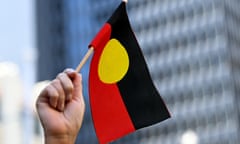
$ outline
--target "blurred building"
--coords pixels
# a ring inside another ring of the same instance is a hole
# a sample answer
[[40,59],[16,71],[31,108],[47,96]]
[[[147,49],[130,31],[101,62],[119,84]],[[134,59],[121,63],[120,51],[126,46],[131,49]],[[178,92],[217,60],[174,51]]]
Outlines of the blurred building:
[[[133,29],[140,44],[147,62],[153,79],[162,96],[170,110],[173,118],[157,125],[143,129],[119,140],[112,143],[119,144],[186,144],[190,143],[207,144],[238,144],[240,131],[239,126],[240,66],[240,37],[238,28],[240,24],[240,2],[236,0],[155,0],[149,1],[145,0],[129,0],[128,7],[129,16]],[[95,0],[83,1],[79,0],[63,1],[45,1],[37,2],[39,23],[38,30],[38,47],[40,52],[39,59],[39,78],[46,78],[54,75],[66,66],[75,67],[87,50],[87,45],[103,24],[113,12],[120,2],[115,0],[103,0],[99,1]],[[91,121],[89,107],[87,107],[87,113],[78,140],[82,144],[97,143],[96,138]],[[87,73],[88,65],[83,70],[85,81],[87,81]],[[87,100],[87,84],[84,82],[84,89]],[[193,142],[188,142],[193,138]]]
[[[92,29],[93,27],[90,22],[90,5],[88,1],[74,0],[69,1],[59,0],[43,0],[39,1],[36,1],[36,20],[38,57],[37,80],[39,81],[50,80],[56,77],[58,73],[63,71],[66,68],[75,68],[81,60],[83,56],[88,50],[88,43],[93,36],[95,31]],[[90,113],[90,109],[91,108],[87,107],[85,117],[84,123],[82,128],[80,136],[77,141],[86,141],[83,143],[97,143],[97,141],[91,120]],[[81,71],[83,75],[83,83],[84,93],[86,104],[88,107],[87,78],[88,80],[88,62]],[[36,120],[36,133],[40,135],[38,123]]]
[[19,68],[16,64],[9,62],[0,62],[0,144],[18,144],[22,142],[23,142],[23,135],[25,134],[23,130],[20,114],[22,112],[21,103],[22,89],[22,85],[20,77]]
[[50,0],[52,1],[44,0],[39,0],[41,1],[36,1],[35,6],[36,4],[36,36],[37,40],[36,42],[38,50],[38,58],[37,79],[40,80],[53,79],[59,72],[63,71],[66,66],[66,49],[64,43],[65,43],[64,24],[64,5],[62,0]]
[[235,144],[239,143],[239,110],[238,108],[239,86],[235,83],[240,81],[239,76],[239,52],[239,33],[238,29],[240,13],[238,9],[239,3],[237,0],[224,1],[224,0],[201,0],[180,1],[156,0],[151,2],[143,1],[129,1],[129,14],[137,36],[141,45],[151,71],[152,77],[161,94],[164,98],[172,114],[173,118],[163,124],[160,124],[139,134],[140,139],[144,139],[144,143],[152,143],[175,144],[181,143],[184,135],[189,129],[197,134],[199,144],[224,144],[228,143]]

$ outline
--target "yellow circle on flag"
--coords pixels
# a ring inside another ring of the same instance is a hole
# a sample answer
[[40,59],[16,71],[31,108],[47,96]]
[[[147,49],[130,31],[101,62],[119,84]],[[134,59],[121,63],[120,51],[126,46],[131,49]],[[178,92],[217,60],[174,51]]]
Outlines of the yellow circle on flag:
[[116,39],[111,39],[105,46],[101,55],[98,67],[98,71],[99,77],[102,82],[110,84],[115,83],[121,80],[127,72],[129,67],[129,59],[128,54],[126,50],[122,44]]

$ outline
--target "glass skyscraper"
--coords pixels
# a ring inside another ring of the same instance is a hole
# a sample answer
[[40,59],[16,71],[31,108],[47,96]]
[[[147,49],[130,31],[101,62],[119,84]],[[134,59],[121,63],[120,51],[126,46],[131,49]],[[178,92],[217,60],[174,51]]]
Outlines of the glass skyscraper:
[[[172,115],[172,118],[159,124],[140,130],[113,143],[120,144],[188,144],[185,140],[195,139],[195,143],[202,144],[238,144],[240,140],[239,122],[240,70],[240,37],[238,28],[240,25],[240,12],[239,8],[240,4],[239,0],[130,0],[127,5],[130,21],[137,38],[142,49],[155,84],[169,109]],[[60,56],[64,58],[64,65],[61,66],[76,67],[78,63],[86,52],[88,44],[121,1],[111,0],[89,0],[87,1],[79,0],[62,1],[60,15],[63,28],[63,34],[61,40],[63,50]],[[78,142],[82,144],[93,144],[97,142],[92,123],[91,121],[90,108],[87,107],[86,117],[82,128],[79,135]],[[84,79],[84,92],[88,104],[87,84],[88,72],[87,64],[82,71]]]

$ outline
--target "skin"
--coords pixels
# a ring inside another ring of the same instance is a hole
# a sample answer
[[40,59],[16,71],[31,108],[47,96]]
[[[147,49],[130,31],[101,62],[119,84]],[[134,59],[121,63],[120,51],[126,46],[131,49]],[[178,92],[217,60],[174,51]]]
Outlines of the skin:
[[61,73],[53,80],[51,82],[40,94],[36,102],[36,106],[39,117],[44,130],[45,144],[74,144],[79,130],[81,127],[84,115],[85,109],[85,105],[82,92],[82,76],[75,71],[71,69],[67,69]]

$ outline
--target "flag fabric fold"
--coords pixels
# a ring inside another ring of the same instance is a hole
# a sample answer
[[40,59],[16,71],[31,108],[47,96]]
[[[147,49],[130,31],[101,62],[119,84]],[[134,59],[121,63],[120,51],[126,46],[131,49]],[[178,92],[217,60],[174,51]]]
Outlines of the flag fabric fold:
[[94,48],[94,54],[91,62],[89,76],[89,90],[91,111],[96,133],[100,143],[102,144],[110,142],[139,129],[145,127],[152,125],[167,119],[170,117],[169,111],[153,83],[148,70],[147,66],[140,48],[132,29],[126,11],[126,3],[122,2],[102,28],[90,44],[90,46]]

